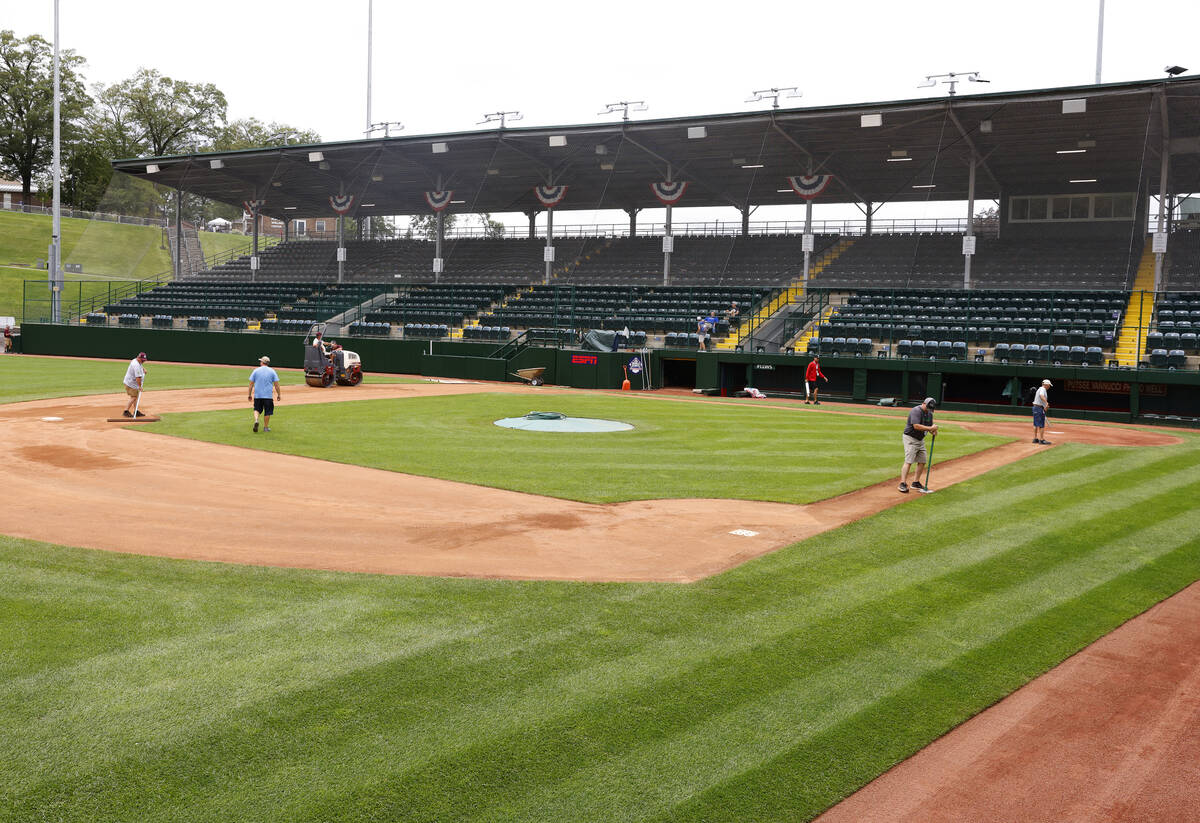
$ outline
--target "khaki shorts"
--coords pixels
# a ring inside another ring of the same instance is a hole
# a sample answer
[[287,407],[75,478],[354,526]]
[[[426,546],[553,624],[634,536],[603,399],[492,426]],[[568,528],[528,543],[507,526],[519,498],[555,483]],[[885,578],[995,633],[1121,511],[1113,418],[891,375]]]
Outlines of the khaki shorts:
[[139,393],[139,389],[133,388],[126,385],[125,388],[127,395],[131,397],[137,397]]
[[909,464],[917,463],[922,464],[927,463],[927,453],[923,439],[919,440],[908,435],[902,433],[902,440],[904,448],[905,462]]

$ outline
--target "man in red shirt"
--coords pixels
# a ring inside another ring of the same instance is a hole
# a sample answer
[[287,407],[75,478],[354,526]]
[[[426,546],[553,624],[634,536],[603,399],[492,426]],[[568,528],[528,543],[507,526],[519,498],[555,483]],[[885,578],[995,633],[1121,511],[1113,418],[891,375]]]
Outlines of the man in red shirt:
[[819,364],[819,358],[815,355],[813,359],[808,365],[805,376],[806,404],[810,403],[819,405],[817,382],[818,377],[823,380],[828,381],[825,375],[821,372]]

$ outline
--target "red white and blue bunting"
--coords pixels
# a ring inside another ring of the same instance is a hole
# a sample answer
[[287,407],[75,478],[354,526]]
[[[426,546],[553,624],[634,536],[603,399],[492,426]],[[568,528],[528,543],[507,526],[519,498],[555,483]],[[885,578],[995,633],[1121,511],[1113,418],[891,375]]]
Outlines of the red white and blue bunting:
[[267,201],[264,199],[251,200],[243,201],[243,205],[245,212],[253,216],[257,216]]
[[439,212],[445,210],[450,203],[453,195],[453,191],[436,191],[424,193],[425,200],[434,212]]
[[688,186],[688,182],[660,182],[650,184],[652,191],[658,200],[665,205],[672,205],[678,202],[683,196]]
[[343,215],[349,212],[353,206],[354,200],[354,195],[346,194],[330,195],[329,202],[331,207],[336,214]]
[[809,200],[814,199],[824,191],[833,179],[833,175],[800,175],[787,178],[791,187],[801,198]]
[[533,188],[537,198],[547,209],[552,208],[558,204],[564,199],[568,187],[564,185],[556,186],[544,186],[540,185]]

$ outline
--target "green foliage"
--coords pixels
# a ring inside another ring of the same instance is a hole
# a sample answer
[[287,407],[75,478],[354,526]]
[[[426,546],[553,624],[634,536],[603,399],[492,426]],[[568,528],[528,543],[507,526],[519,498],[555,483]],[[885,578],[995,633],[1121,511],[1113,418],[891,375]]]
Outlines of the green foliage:
[[110,86],[98,85],[99,121],[109,136],[111,148],[121,152],[117,157],[162,156],[185,152],[189,146],[219,137],[225,122],[226,102],[224,94],[212,84],[192,83],[163,76],[157,70],[142,68],[131,78]]
[[490,213],[480,213],[478,216],[483,229],[483,237],[490,239],[503,239],[505,236],[505,226],[502,222],[493,220]]
[[[718,498],[802,502],[831,497],[896,475],[901,458],[897,422],[854,416],[820,415],[801,409],[712,403],[694,404],[634,396],[555,396],[544,401],[569,416],[620,420],[635,425],[634,431],[600,434],[531,432],[497,427],[492,421],[529,413],[529,397],[509,393],[281,407],[271,440],[253,437],[240,413],[218,412],[172,415],[146,430],[590,502],[664,498]],[[937,447],[938,459],[948,459],[1004,442],[1002,438],[959,431],[949,424]],[[331,425],[348,436],[329,438]]]
[[[409,226],[405,237],[428,240],[435,240],[437,236],[437,214],[416,214],[409,217]],[[456,223],[456,214],[443,212],[443,233],[448,233]]]
[[[28,202],[33,180],[48,173],[52,163],[53,141],[53,46],[38,34],[19,39],[12,30],[0,30],[0,172],[13,176],[22,183],[24,199]],[[77,70],[85,61],[71,49],[60,49],[60,141],[70,143],[75,133],[75,125],[90,103]]]
[[0,820],[113,821],[635,821],[792,823],[809,819],[934,739],[1196,578],[1200,562],[1200,449],[1195,436],[1180,447],[1137,449],[1065,446],[782,550],[695,585],[573,584],[357,575],[186,562],[85,551],[0,537],[0,752]]

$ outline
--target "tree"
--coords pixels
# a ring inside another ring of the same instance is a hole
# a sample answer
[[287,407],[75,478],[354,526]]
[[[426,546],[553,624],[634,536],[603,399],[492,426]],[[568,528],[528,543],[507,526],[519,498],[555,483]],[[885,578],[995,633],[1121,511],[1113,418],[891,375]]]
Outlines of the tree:
[[[34,178],[48,173],[53,162],[53,45],[37,34],[19,40],[12,30],[1,30],[0,35],[0,170],[21,181],[24,201],[28,203]],[[78,122],[91,101],[76,70],[86,61],[69,49],[60,51],[60,139],[65,142],[71,140]]]
[[311,130],[302,130],[276,122],[265,124],[256,118],[247,118],[233,121],[220,130],[206,150],[217,151],[230,151],[265,147],[281,144],[280,135],[286,135],[286,142],[294,144],[315,144],[321,141],[320,134]]
[[[435,214],[410,215],[410,222],[406,236],[410,238],[416,237],[427,240],[435,240],[437,235],[437,218]],[[455,224],[456,214],[448,213],[444,215],[443,228],[445,233],[449,233]]]
[[490,239],[503,239],[505,236],[505,225],[498,221],[492,219],[490,213],[480,213],[478,216],[481,222],[483,229],[483,237]]
[[974,215],[973,220],[973,232],[978,233],[995,234],[999,226],[999,209],[994,206],[981,211]]
[[225,127],[227,103],[224,94],[212,84],[190,83],[162,76],[157,70],[142,68],[131,78],[111,86],[97,85],[98,111],[97,124],[105,134],[114,157],[163,156],[182,153],[218,139]]

